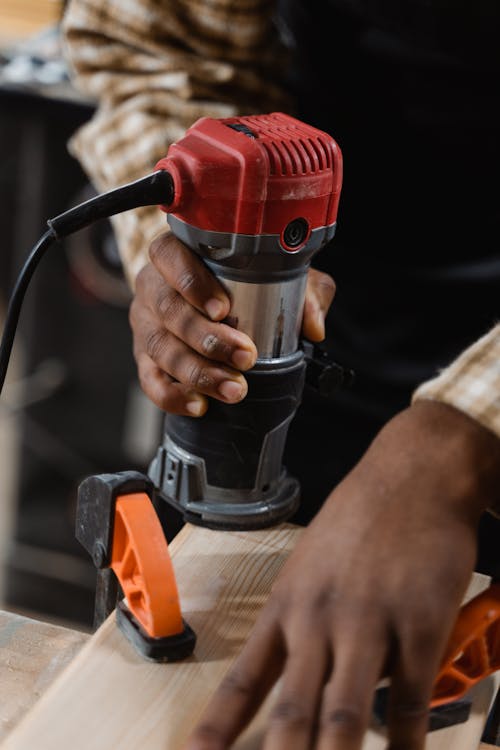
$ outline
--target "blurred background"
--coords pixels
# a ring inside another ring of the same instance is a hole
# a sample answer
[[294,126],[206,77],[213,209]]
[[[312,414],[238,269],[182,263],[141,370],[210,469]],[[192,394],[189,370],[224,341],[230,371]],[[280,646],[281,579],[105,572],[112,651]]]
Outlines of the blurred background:
[[[111,225],[105,220],[51,248],[34,275],[24,302],[14,351],[0,405],[0,608],[83,629],[92,628],[96,570],[74,536],[74,518],[78,483],[88,474],[146,468],[161,433],[161,417],[141,393],[137,382],[127,315],[129,291],[124,278]],[[31,248],[45,230],[47,219],[96,194],[78,164],[67,152],[67,141],[78,126],[92,115],[94,105],[72,88],[60,48],[59,26],[65,3],[58,0],[2,0],[0,9],[0,227],[2,247],[0,255],[0,317],[1,323],[14,282]]]

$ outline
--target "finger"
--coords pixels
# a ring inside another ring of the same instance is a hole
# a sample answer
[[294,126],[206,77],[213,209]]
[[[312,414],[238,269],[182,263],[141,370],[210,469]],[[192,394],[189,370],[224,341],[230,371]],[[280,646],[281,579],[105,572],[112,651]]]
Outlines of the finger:
[[142,274],[138,280],[136,288],[137,292],[130,311],[130,319],[133,330],[138,325],[142,307],[148,307],[164,326],[196,352],[210,359],[226,363],[242,370],[250,369],[254,365],[257,358],[257,351],[254,343],[246,334],[228,325],[212,322],[199,312],[174,289],[167,284],[151,266],[151,272]]
[[185,750],[226,750],[234,740],[251,720],[280,674],[285,656],[281,631],[274,617],[269,617],[263,612],[244,649],[215,693],[197,725],[188,740]]
[[383,626],[364,622],[363,627],[344,625],[341,630],[342,638],[334,639],[334,667],[332,676],[324,692],[317,747],[318,750],[360,750],[364,736],[370,722],[375,689],[383,666],[386,652],[386,640]]
[[304,305],[303,324],[302,328],[304,336],[311,341],[322,341],[325,337],[325,318],[329,308],[334,298],[336,288],[335,283],[331,276],[316,269],[310,268],[308,273]]
[[158,367],[145,353],[138,356],[137,362],[139,381],[144,392],[152,402],[162,410],[174,414],[186,416],[202,416],[208,408],[207,400],[204,396],[186,388],[175,381]]
[[286,667],[282,677],[282,685],[279,698],[270,715],[269,725],[262,750],[308,750],[312,745],[317,728],[318,717],[325,677],[330,666],[330,650],[326,641],[311,628],[308,632],[303,634],[288,645]]
[[389,694],[388,725],[388,734],[391,746],[400,750],[424,750],[429,719],[429,707],[435,675],[439,666],[439,649],[435,648],[433,636],[424,625],[422,631],[406,639],[401,646],[391,677],[391,684]]
[[192,305],[207,315],[213,320],[221,320],[228,315],[230,308],[230,300],[228,295],[216,278],[199,258],[191,250],[169,233],[165,233],[157,237],[152,243],[149,250],[149,255],[153,264],[167,282]]
[[144,354],[152,360],[160,370],[185,387],[188,391],[200,393],[228,403],[237,403],[246,396],[248,388],[245,378],[237,371],[212,362],[200,356],[173,334],[162,327],[148,309],[137,308],[130,314],[134,331],[134,354],[137,363]]

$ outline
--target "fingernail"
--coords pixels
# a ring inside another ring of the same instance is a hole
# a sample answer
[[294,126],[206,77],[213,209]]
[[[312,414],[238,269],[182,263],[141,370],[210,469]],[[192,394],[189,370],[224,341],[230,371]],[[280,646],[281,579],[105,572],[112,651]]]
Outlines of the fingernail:
[[205,309],[209,317],[213,320],[217,320],[221,318],[225,314],[226,308],[225,304],[220,300],[216,298],[212,298],[207,301],[205,305]]
[[232,357],[232,361],[236,368],[240,370],[246,370],[250,368],[254,365],[255,361],[255,357],[254,353],[247,350],[238,349],[233,352]]
[[204,400],[197,398],[186,402],[185,406],[186,410],[193,416],[201,416],[204,410]]
[[226,380],[221,383],[218,388],[218,392],[227,400],[233,402],[240,401],[245,394],[245,390],[244,386],[240,383],[232,380]]

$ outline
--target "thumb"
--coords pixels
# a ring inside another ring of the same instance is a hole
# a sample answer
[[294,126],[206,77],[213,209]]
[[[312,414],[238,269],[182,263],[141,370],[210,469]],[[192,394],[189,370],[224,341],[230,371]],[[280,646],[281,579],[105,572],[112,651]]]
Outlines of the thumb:
[[328,311],[334,298],[336,289],[335,283],[332,277],[327,274],[316,269],[310,268],[308,274],[305,297],[304,310],[302,329],[303,334],[307,339],[317,342],[322,341],[325,337],[325,318]]

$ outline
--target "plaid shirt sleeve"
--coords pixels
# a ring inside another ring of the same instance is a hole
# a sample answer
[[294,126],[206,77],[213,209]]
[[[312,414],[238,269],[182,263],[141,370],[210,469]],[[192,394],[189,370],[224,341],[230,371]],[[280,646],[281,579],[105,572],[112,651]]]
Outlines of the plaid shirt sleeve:
[[[157,161],[166,154],[169,144],[178,139],[193,122],[203,116],[222,117],[278,110],[290,111],[290,102],[281,83],[287,60],[286,53],[274,24],[275,0],[219,0],[215,3],[201,3],[197,0],[131,0],[69,0],[62,23],[63,48],[75,87],[96,102],[96,114],[70,139],[69,150],[78,160],[99,193],[152,172]],[[137,274],[147,260],[149,245],[154,236],[167,228],[164,214],[153,206],[122,213],[112,220],[126,275],[132,287]]]
[[[457,359],[434,378],[420,385],[414,393],[412,400],[431,399],[446,403],[469,415],[500,438],[500,322],[487,333],[465,350]],[[488,509],[500,518],[500,487],[499,490],[499,499],[495,507]]]

